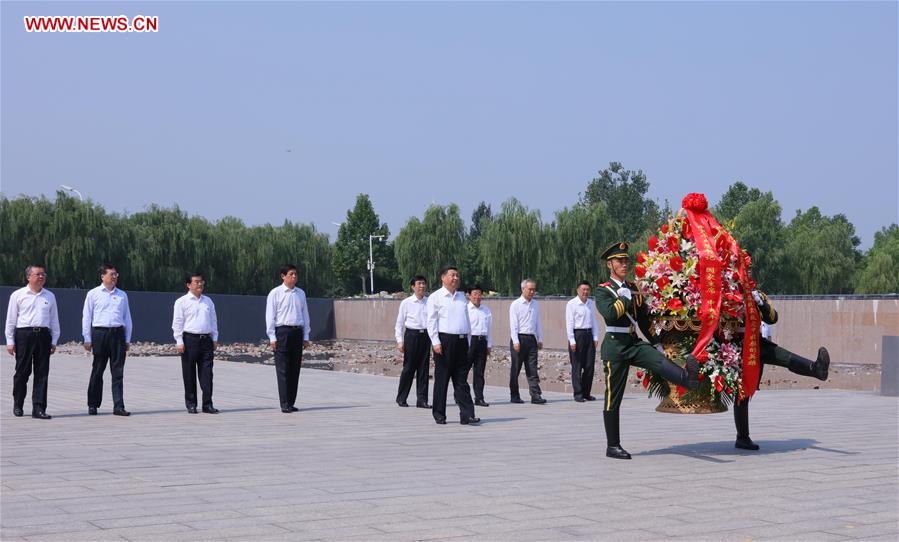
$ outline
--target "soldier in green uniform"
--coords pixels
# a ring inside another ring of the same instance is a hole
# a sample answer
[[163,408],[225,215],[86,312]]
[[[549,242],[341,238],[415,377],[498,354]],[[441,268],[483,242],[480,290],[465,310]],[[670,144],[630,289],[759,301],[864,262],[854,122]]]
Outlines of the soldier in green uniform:
[[[781,347],[763,336],[760,340],[760,352],[759,357],[761,364],[759,378],[760,383],[763,370],[766,364],[781,366],[798,375],[814,377],[823,381],[827,380],[830,361],[828,352],[825,347],[820,347],[815,362],[797,355]],[[733,410],[737,436],[735,444],[735,448],[750,450],[758,450],[759,446],[753,442],[749,436],[749,398],[739,402],[735,401]],[[771,325],[775,324],[779,316],[765,293],[755,290],[751,293],[759,309],[761,320],[765,323]]]
[[687,357],[686,367],[682,368],[671,361],[652,345],[638,337],[635,328],[639,327],[644,336],[649,337],[649,316],[643,297],[637,290],[636,285],[626,280],[630,267],[627,242],[613,244],[602,255],[609,269],[610,281],[599,285],[595,295],[595,304],[606,323],[606,331],[601,347],[601,356],[605,381],[605,390],[603,418],[607,439],[607,457],[618,459],[630,459],[631,455],[621,447],[619,431],[619,410],[631,364],[647,369],[680,386],[692,390],[698,387],[698,361],[691,356]]

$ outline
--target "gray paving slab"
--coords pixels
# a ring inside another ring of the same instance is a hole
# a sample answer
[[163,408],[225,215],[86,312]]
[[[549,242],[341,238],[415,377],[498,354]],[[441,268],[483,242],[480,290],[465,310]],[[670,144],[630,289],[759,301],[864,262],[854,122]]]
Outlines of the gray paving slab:
[[605,459],[601,404],[574,403],[567,394],[546,393],[549,405],[510,405],[504,388],[487,388],[489,407],[477,409],[484,422],[480,427],[460,426],[454,405],[448,405],[449,425],[437,426],[427,410],[398,408],[393,401],[397,382],[394,378],[310,370],[302,371],[297,414],[280,413],[273,367],[227,362],[215,364],[215,404],[223,412],[218,416],[185,413],[178,358],[130,358],[125,369],[125,397],[131,418],[111,417],[109,380],[100,416],[87,416],[85,400],[90,363],[86,357],[59,355],[52,358],[48,409],[55,419],[47,421],[13,417],[10,393],[13,360],[5,355],[0,365],[0,459],[0,539],[5,540],[612,540],[859,540],[899,538],[899,485],[897,441],[899,401],[871,393],[835,390],[763,391],[751,402],[752,436],[763,447],[758,453],[734,450],[731,415],[683,416],[654,413],[655,400],[628,394],[622,405],[622,439],[633,461]]

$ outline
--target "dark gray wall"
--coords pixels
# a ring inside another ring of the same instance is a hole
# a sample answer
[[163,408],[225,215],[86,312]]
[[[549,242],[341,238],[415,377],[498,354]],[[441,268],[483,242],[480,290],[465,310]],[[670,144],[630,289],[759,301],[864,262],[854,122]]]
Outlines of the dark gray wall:
[[[251,296],[212,294],[208,296],[215,302],[218,321],[220,343],[255,342],[267,339],[265,332],[265,296]],[[171,327],[173,306],[176,299],[184,294],[157,292],[127,292],[134,326],[132,341],[147,341],[161,343],[174,342]],[[60,342],[81,341],[81,318],[84,301],[88,290],[55,288],[51,290],[57,298],[61,330]],[[310,334],[311,340],[335,339],[333,299],[310,298],[308,302],[312,327]],[[18,287],[0,286],[0,307],[4,323],[10,295]]]

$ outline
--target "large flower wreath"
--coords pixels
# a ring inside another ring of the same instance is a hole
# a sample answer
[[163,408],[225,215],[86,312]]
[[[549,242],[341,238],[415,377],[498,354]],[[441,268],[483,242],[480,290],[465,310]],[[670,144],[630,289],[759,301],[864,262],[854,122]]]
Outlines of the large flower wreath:
[[[665,354],[673,360],[682,362],[690,352],[701,361],[699,390],[688,392],[678,386],[677,393],[686,403],[705,396],[713,402],[730,403],[733,399],[751,396],[755,389],[755,384],[744,386],[743,369],[758,367],[757,339],[750,334],[749,348],[756,351],[743,352],[744,328],[749,317],[750,329],[757,329],[758,315],[750,294],[755,285],[748,273],[750,259],[733,238],[709,213],[705,196],[701,194],[691,194],[683,199],[683,210],[675,217],[670,217],[648,241],[648,251],[637,254],[637,262],[634,269],[638,287],[645,297],[651,320],[651,335],[662,336]],[[638,371],[637,376],[651,395],[667,396],[670,391],[667,381],[648,371]]]

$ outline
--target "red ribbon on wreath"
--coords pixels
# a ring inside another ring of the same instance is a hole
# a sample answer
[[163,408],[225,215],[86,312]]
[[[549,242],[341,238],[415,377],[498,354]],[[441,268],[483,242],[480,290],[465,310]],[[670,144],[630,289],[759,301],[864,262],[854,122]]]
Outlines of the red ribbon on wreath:
[[717,221],[708,210],[708,202],[704,194],[690,193],[682,199],[682,206],[686,212],[690,231],[694,239],[699,255],[698,269],[700,284],[701,303],[699,314],[701,325],[699,335],[692,354],[698,360],[705,363],[708,359],[706,348],[713,337],[719,323],[722,300],[722,272],[724,263],[717,253],[719,247],[732,253],[738,269],[739,283],[746,310],[745,329],[742,358],[743,373],[740,399],[751,397],[756,390],[759,378],[759,340],[760,318],[758,309],[751,295],[753,284],[749,271],[749,259],[736,241]]

